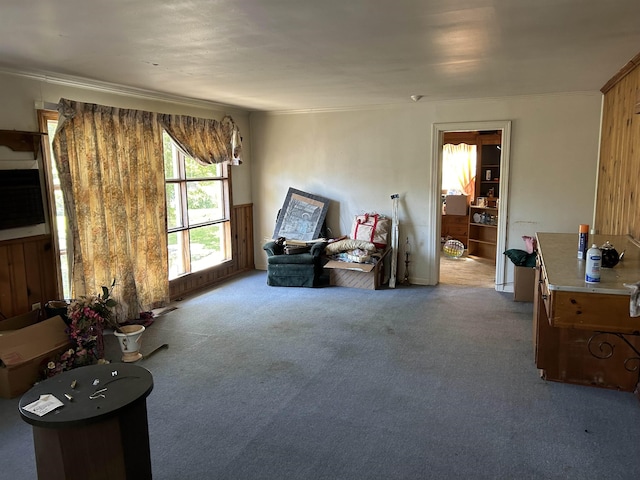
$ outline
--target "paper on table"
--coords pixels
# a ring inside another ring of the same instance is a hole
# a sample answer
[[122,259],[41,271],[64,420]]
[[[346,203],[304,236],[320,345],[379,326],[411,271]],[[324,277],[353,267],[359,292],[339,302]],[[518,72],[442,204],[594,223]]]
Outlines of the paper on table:
[[62,402],[53,395],[49,394],[44,394],[46,395],[41,395],[39,399],[25,406],[23,409],[31,413],[35,414],[39,416],[43,416],[48,413],[64,405]]

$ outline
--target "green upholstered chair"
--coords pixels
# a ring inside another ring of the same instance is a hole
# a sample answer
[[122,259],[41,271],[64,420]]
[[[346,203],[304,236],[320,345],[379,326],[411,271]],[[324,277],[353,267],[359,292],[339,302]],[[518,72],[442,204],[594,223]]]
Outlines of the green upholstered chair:
[[324,250],[327,244],[326,242],[319,242],[312,245],[309,252],[293,254],[285,254],[282,246],[273,241],[264,244],[263,248],[267,253],[267,284],[271,286],[316,287],[328,284],[327,278],[323,273],[323,266],[325,262],[323,258]]

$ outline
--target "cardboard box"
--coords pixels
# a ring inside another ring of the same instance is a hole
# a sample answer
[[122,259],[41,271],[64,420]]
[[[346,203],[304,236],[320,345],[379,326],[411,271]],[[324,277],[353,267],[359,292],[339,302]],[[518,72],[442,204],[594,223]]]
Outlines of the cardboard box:
[[371,264],[350,262],[337,261],[331,260],[323,267],[330,270],[330,285],[377,290],[384,282],[384,261],[391,250],[389,247],[382,255],[379,260],[375,265]]
[[0,321],[0,336],[9,334],[16,330],[32,325],[38,322],[40,315],[40,310],[36,309],[24,314],[23,314]]
[[533,302],[535,290],[535,269],[531,267],[515,266],[514,279],[514,301],[527,302]]
[[463,215],[463,216],[468,214],[469,197],[466,195],[445,195],[445,214],[448,215]]
[[33,317],[29,318],[29,314],[24,315],[6,320],[0,322],[0,393],[0,397],[7,398],[13,398],[20,395],[29,390],[40,377],[47,363],[57,355],[71,346],[69,339],[65,331],[66,325],[60,316],[56,316],[37,323],[37,314],[35,318],[36,323],[32,323]]

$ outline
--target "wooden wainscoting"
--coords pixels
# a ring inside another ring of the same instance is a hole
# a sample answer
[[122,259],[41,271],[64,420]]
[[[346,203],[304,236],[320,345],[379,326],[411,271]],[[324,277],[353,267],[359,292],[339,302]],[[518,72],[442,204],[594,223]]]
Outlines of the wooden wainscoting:
[[50,234],[16,239],[0,241],[0,318],[7,318],[30,311],[35,303],[40,303],[43,309],[46,302],[57,298],[55,264],[52,240]]
[[170,297],[172,301],[181,297],[212,286],[243,272],[254,270],[253,228],[252,203],[232,206],[231,217],[231,235],[232,259],[222,264],[212,268],[184,276],[170,281]]
[[[56,284],[56,270],[52,240],[50,234],[3,241],[0,241],[0,320],[30,311],[33,304],[38,303],[43,307],[47,301],[58,299]],[[170,282],[170,297],[174,299],[212,286],[243,272],[255,269],[254,261],[252,204],[245,204],[232,207],[231,220],[231,238],[232,260],[208,270],[185,276]]]

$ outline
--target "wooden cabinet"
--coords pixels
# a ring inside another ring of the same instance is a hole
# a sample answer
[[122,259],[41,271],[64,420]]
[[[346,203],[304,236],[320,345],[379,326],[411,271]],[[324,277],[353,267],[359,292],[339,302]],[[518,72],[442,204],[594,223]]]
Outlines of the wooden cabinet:
[[479,257],[490,259],[495,263],[496,259],[498,210],[494,207],[481,207],[473,205],[470,208],[468,232],[468,254]]
[[444,238],[450,237],[462,242],[467,249],[468,245],[468,239],[469,217],[468,215],[442,215],[441,230],[441,236]]
[[38,303],[43,307],[47,301],[60,298],[57,292],[54,254],[51,235],[44,235],[17,239],[0,241],[0,319],[7,318],[30,311],[33,305]]
[[638,384],[638,369],[640,346],[640,319],[629,315],[630,291],[624,284],[635,282],[640,274],[640,248],[628,239],[621,236],[595,236],[594,243],[601,244],[608,239],[619,248],[626,251],[624,261],[614,268],[601,270],[601,282],[597,284],[584,283],[585,261],[576,259],[576,236],[571,234],[538,233],[538,250],[533,317],[533,340],[536,365],[544,379],[561,382],[602,387],[633,392]]

